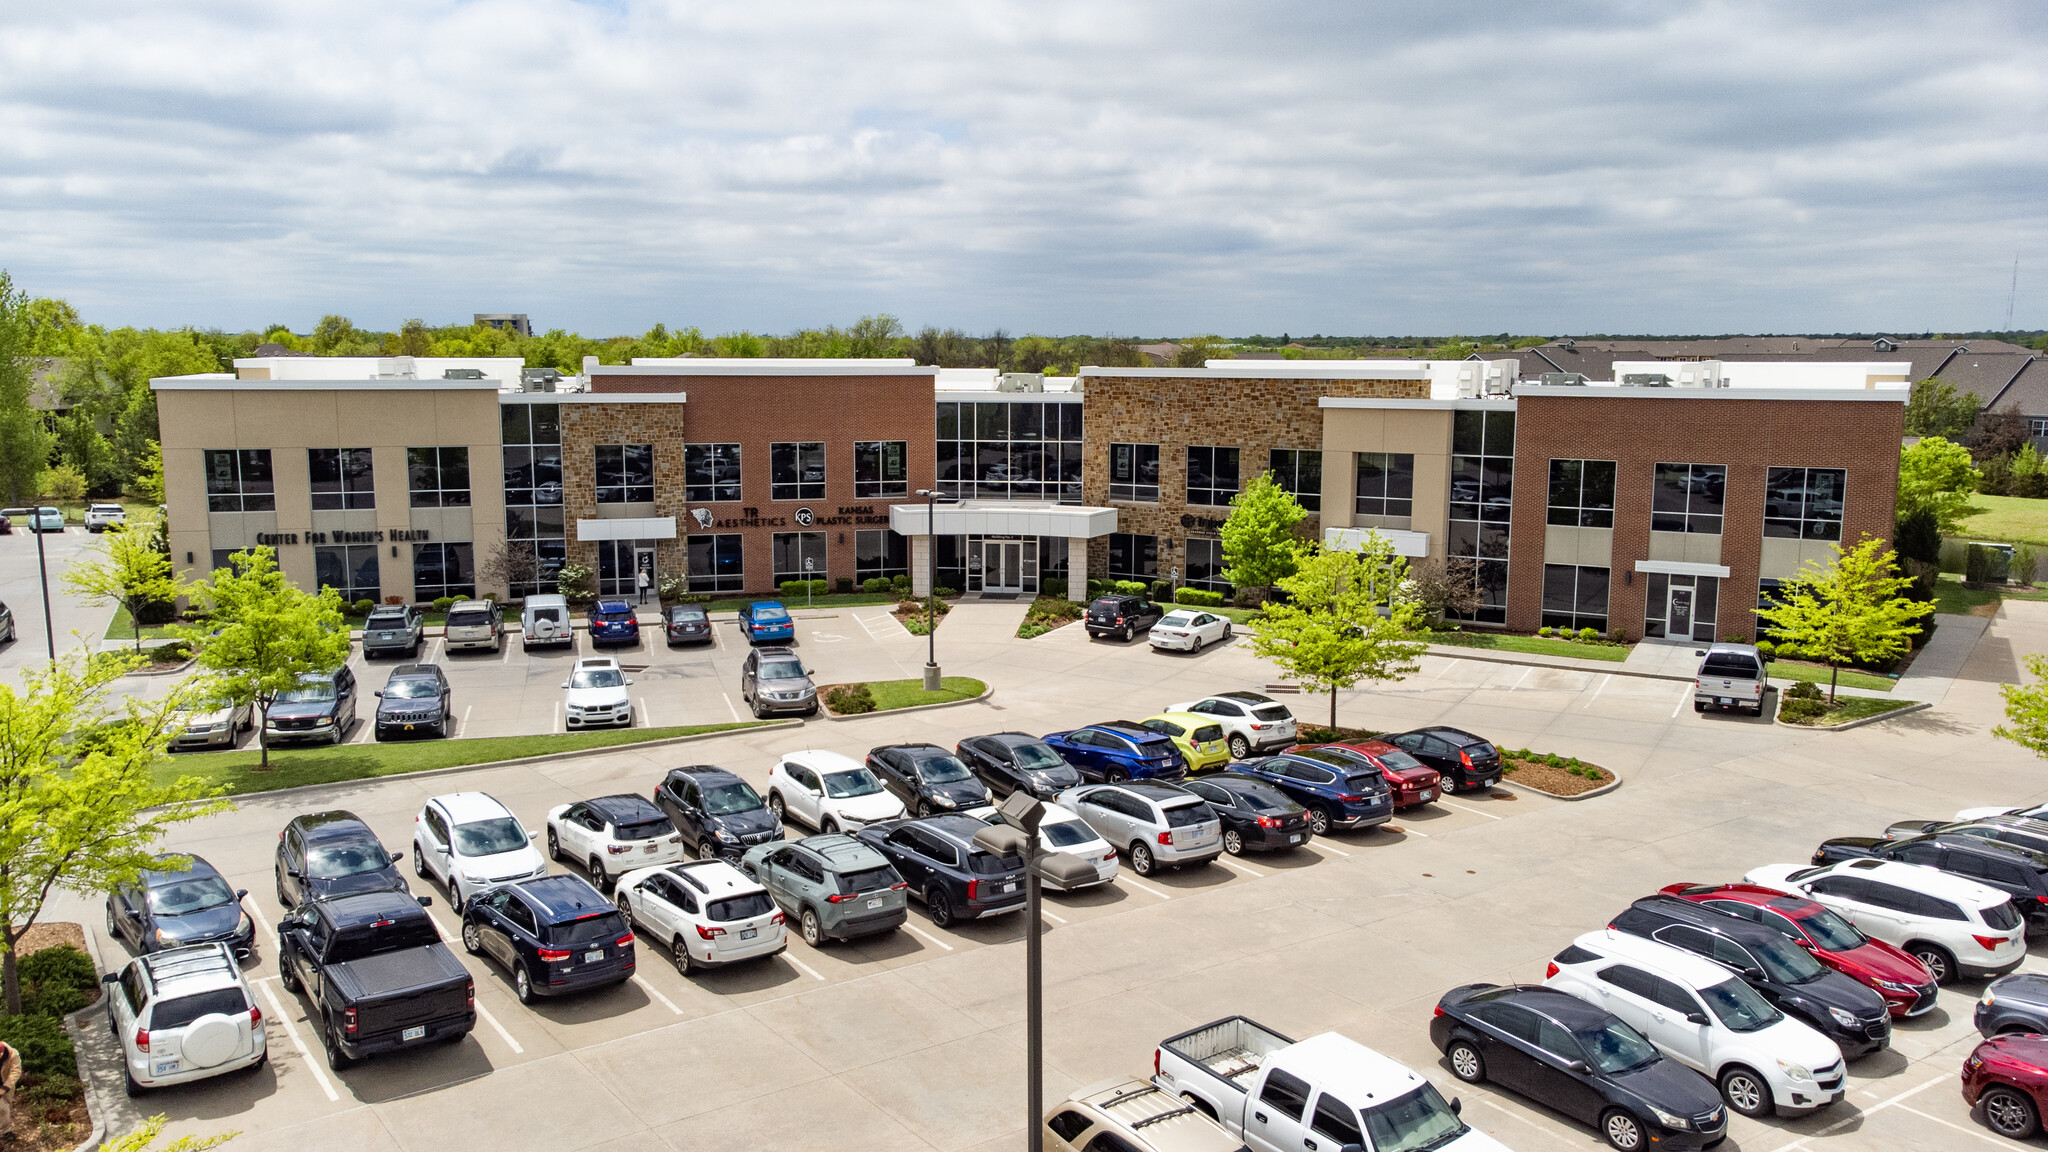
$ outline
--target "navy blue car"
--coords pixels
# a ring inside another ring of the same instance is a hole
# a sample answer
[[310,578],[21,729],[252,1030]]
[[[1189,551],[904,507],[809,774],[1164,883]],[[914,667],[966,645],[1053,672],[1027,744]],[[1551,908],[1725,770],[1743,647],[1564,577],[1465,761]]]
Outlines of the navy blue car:
[[1268,782],[1308,810],[1311,830],[1320,837],[1333,829],[1357,829],[1385,823],[1392,818],[1393,804],[1390,786],[1380,771],[1333,752],[1310,749],[1234,762],[1227,772],[1249,775]]
[[624,599],[599,599],[588,616],[591,643],[595,646],[604,645],[637,645],[639,641],[639,626],[632,605]]
[[[189,856],[190,864],[183,870],[144,870],[134,882],[117,885],[106,900],[106,925],[109,935],[146,954],[161,950],[217,942],[227,943],[238,959],[249,959],[254,949],[254,925],[240,904],[247,890],[232,889],[222,875],[202,857]],[[159,862],[177,858],[160,855]]]
[[616,906],[588,882],[574,875],[554,875],[492,889],[465,902],[461,940],[470,954],[488,956],[507,969],[520,1002],[529,1003],[537,996],[554,996],[623,983],[633,975],[636,966],[635,937]]
[[1127,780],[1182,780],[1187,774],[1186,761],[1169,737],[1131,721],[1114,721],[1046,735],[1043,739],[1088,782],[1119,782]]

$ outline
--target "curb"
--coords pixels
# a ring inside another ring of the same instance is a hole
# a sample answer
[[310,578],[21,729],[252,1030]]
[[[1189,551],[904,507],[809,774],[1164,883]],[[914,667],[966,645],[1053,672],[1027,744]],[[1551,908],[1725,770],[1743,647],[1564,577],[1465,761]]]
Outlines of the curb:
[[164,676],[182,673],[196,664],[196,658],[189,658],[182,663],[166,668],[140,668],[124,673],[124,676]]
[[[85,1096],[92,1127],[84,1141],[77,1145],[73,1152],[93,1152],[104,1143],[107,1133],[106,1117],[112,1108],[101,1099],[106,1093],[82,1058],[77,1067],[85,1087]],[[104,1013],[104,998],[111,991],[104,983],[101,987],[101,1000],[64,1018],[65,1029],[74,1046],[74,1052],[82,1052],[86,1045],[83,1018],[96,1011]],[[82,934],[89,954],[98,972],[107,972],[90,925],[81,924]]]
[[1600,766],[1615,777],[1609,783],[1588,791],[1568,796],[1559,795],[1527,785],[1516,783],[1504,775],[1499,783],[1533,795],[1566,802],[1575,802],[1597,797],[1613,791],[1621,786],[1623,778],[1611,769]]
[[1596,669],[1511,658],[1512,656],[1530,654],[1497,654],[1493,649],[1471,649],[1442,645],[1427,645],[1426,652],[1430,655],[1448,658],[1568,671],[1594,672],[1638,678],[1690,683],[1695,679],[1691,676],[1679,676],[1625,669],[1618,661],[1613,668]]
[[1932,702],[1921,701],[1910,703],[1870,716],[1860,718],[1834,725],[1825,726],[1790,723],[1774,717],[1772,722],[1778,726],[1811,732],[1827,732],[1842,731],[1881,721],[1890,720],[1914,712],[1931,708]]
[[993,695],[993,686],[985,686],[984,692],[977,696],[958,700],[883,710],[874,712],[843,715],[834,714],[821,705],[821,717],[828,721],[849,721],[955,707],[982,702]]

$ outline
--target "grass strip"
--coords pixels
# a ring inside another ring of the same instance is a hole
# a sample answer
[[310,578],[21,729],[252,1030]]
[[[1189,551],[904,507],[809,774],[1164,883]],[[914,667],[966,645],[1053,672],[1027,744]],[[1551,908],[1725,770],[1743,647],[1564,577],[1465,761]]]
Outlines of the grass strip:
[[1425,632],[1421,638],[1432,644],[1614,662],[1625,661],[1632,646],[1565,641],[1547,638],[1499,634],[1461,630]]
[[[1830,683],[1831,669],[1826,665],[1797,661],[1776,660],[1768,664],[1767,675],[1774,679],[1803,681],[1824,685]],[[1889,677],[1848,669],[1842,669],[1836,682],[1839,686],[1890,692],[1897,682]]]
[[942,678],[942,689],[936,692],[925,692],[921,678],[867,682],[878,712],[914,706],[951,702],[981,696],[987,689],[986,684],[978,679],[948,676]]
[[1843,697],[1838,699],[1835,705],[1817,717],[1801,720],[1787,720],[1785,722],[1802,726],[1825,727],[1865,718],[1911,707],[1914,702],[1858,697]]

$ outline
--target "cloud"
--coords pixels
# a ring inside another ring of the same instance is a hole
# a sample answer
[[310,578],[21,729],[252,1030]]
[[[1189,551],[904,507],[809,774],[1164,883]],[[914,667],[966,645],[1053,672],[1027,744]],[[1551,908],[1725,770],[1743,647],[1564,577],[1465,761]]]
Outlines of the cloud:
[[2001,322],[2013,252],[2023,252],[2020,325],[2048,325],[2047,240],[2048,87],[2043,16],[2028,6],[1835,5],[1022,3],[572,3],[563,0],[85,3],[14,6],[0,20],[0,263],[34,293],[65,295],[104,322],[249,326],[341,311],[370,326],[507,309],[592,333],[669,323],[772,331],[888,310],[910,322],[1049,331],[1587,332],[1973,328]]

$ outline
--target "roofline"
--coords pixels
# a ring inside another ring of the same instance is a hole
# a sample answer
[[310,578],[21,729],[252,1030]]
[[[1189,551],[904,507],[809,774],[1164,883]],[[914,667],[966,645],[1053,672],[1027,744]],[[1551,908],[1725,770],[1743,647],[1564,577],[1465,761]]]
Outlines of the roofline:
[[274,391],[297,392],[346,391],[500,391],[504,384],[494,378],[453,380],[440,378],[349,378],[326,380],[289,379],[283,380],[242,379],[224,374],[198,374],[172,377],[151,378],[150,384],[152,391]]
[[674,365],[592,365],[587,367],[584,374],[594,380],[598,376],[779,376],[790,377],[813,376],[878,376],[925,377],[937,382],[938,366],[921,366],[892,363],[870,366],[855,366],[828,364],[818,367],[797,367],[780,364],[758,365],[702,364],[687,363]]
[[[1430,379],[1430,362],[1391,360],[1370,366],[1318,367],[1315,361],[1224,361],[1201,368],[1108,368],[1097,366],[1081,366],[1075,378],[1198,379],[1203,380],[1226,379],[1390,379],[1425,382]],[[1293,365],[1309,365],[1297,369]]]
[[1515,396],[1582,398],[1759,400],[1772,401],[1826,401],[1906,403],[1910,397],[1910,389],[1896,382],[1879,387],[1828,389],[1823,388],[1647,387],[1582,385],[1516,385],[1511,392]]
[[1983,407],[1987,411],[1994,409],[1996,405],[2035,361],[2041,357],[2035,356],[2029,356]]

